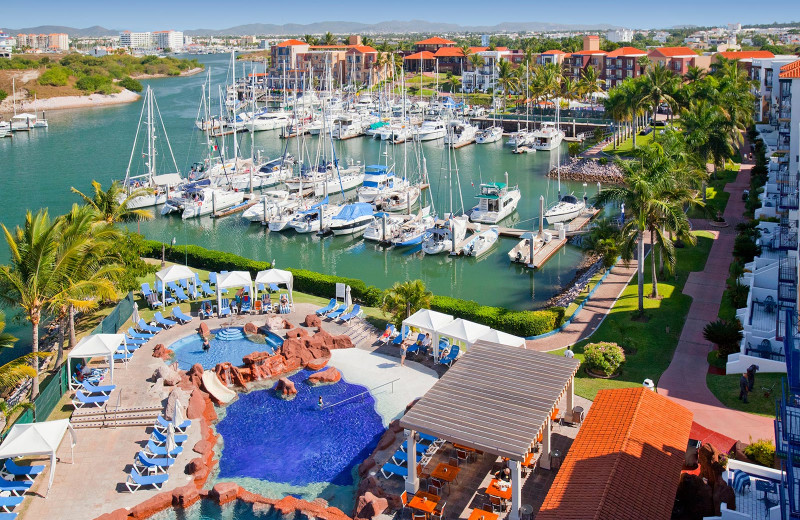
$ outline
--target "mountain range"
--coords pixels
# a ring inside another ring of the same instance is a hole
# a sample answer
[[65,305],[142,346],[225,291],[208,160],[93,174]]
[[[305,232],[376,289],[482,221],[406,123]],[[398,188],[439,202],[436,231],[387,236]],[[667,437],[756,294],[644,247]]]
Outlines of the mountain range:
[[[489,26],[471,26],[416,20],[403,21],[393,20],[374,23],[366,23],[342,21],[329,21],[306,24],[289,23],[281,25],[256,23],[236,26],[224,29],[200,29],[184,30],[185,34],[193,36],[225,36],[261,35],[268,36],[314,34],[322,34],[328,32],[336,34],[393,34],[416,33],[501,33],[505,32],[603,30],[612,29],[618,27],[607,24],[571,24],[536,22],[506,22]],[[31,34],[67,33],[71,36],[97,37],[118,35],[120,31],[97,26],[83,28],[49,25],[16,29],[0,28],[9,34],[15,35],[20,33]],[[154,26],[152,30],[161,29]]]

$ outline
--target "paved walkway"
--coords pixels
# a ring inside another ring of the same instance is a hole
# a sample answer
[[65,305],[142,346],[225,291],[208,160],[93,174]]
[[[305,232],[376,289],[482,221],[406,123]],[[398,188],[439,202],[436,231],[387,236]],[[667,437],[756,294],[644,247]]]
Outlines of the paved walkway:
[[598,158],[605,155],[601,151],[612,142],[611,138],[603,140],[603,141],[584,151],[580,155],[581,158]]
[[[672,361],[658,382],[658,392],[669,397],[692,411],[696,422],[706,427],[744,442],[761,438],[772,438],[774,434],[773,419],[726,408],[711,392],[706,385],[706,375],[708,370],[707,355],[713,346],[703,338],[703,328],[709,322],[717,319],[732,256],[736,223],[743,221],[744,203],[741,196],[743,190],[748,188],[752,164],[743,164],[735,181],[727,185],[725,190],[731,194],[724,215],[730,227],[719,229],[703,271],[690,273],[683,292],[692,296],[693,300]],[[695,229],[702,228],[704,224],[696,223]]]

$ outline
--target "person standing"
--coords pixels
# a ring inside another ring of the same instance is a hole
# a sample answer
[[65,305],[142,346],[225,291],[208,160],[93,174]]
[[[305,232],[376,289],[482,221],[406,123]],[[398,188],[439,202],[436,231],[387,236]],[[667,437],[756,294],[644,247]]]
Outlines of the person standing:
[[405,358],[406,360],[407,350],[407,346],[404,342],[401,346],[400,366],[404,366]]
[[747,374],[746,372],[741,375],[739,384],[740,388],[739,400],[741,400],[745,403],[748,403],[747,394],[748,396],[748,385],[749,387]]
[[753,364],[748,367],[747,371],[748,385],[748,392],[752,392],[754,387],[755,379],[755,373],[761,368],[757,365]]

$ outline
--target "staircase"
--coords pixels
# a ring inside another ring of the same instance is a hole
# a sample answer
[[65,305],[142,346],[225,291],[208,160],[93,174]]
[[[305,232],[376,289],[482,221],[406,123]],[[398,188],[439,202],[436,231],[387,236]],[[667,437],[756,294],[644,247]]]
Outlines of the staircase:
[[108,407],[89,409],[80,409],[75,411],[71,417],[70,422],[73,428],[95,428],[112,427],[135,426],[152,426],[163,407],[159,406],[157,407],[121,408],[108,408]]
[[351,324],[346,333],[351,339],[355,347],[362,346],[370,347],[375,342],[373,337],[378,332],[377,329],[368,322],[362,318],[359,318],[351,320]]
[[244,339],[244,334],[242,330],[238,328],[225,328],[216,333],[215,338],[216,340],[225,341],[232,341]]

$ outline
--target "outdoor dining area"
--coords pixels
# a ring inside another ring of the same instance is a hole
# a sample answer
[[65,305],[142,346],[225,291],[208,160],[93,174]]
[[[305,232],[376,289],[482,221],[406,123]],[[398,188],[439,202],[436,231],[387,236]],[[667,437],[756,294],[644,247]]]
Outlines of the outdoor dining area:
[[483,340],[476,340],[469,349],[399,421],[407,436],[400,449],[381,471],[386,478],[398,475],[404,478],[403,505],[409,509],[413,520],[439,519],[443,517],[476,520],[496,520],[501,517],[517,520],[530,518],[535,507],[523,501],[523,487],[536,473],[539,480],[551,482],[564,454],[553,446],[554,431],[565,429],[564,422],[570,421],[573,439],[584,413],[576,403],[574,393],[574,377],[579,367],[579,361]]

